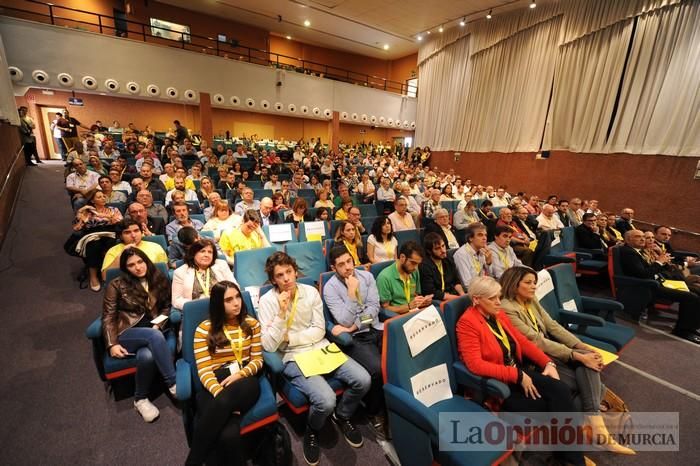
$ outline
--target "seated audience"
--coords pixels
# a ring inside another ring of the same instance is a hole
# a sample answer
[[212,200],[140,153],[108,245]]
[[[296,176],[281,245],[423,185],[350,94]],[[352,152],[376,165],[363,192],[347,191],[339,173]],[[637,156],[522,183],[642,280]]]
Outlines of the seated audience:
[[260,324],[249,315],[237,284],[224,280],[212,286],[209,304],[209,319],[202,322],[196,329],[193,344],[199,377],[204,389],[199,391],[196,396],[197,410],[190,451],[186,461],[186,465],[201,465],[208,461],[213,451],[217,464],[243,465],[246,461],[240,435],[240,426],[242,418],[256,403],[261,392],[257,376],[263,366]]
[[340,244],[344,245],[358,265],[362,264],[366,264],[368,260],[365,254],[362,239],[354,224],[348,220],[342,220],[338,225],[334,236],[335,244]]
[[311,221],[311,217],[307,214],[308,206],[307,201],[303,198],[299,197],[296,198],[292,207],[292,211],[287,215],[285,219],[285,223],[293,223],[296,231],[298,232],[299,224],[305,221]]
[[[669,254],[665,253],[659,256],[653,262],[649,262],[642,254],[645,243],[644,233],[639,230],[629,230],[624,234],[625,245],[620,247],[619,254],[621,268],[624,275],[638,278],[656,280],[665,265],[672,261]],[[656,290],[656,297],[680,303],[678,318],[672,333],[677,336],[700,345],[700,337],[696,332],[700,326],[700,297],[691,292],[672,289],[661,286]]]
[[561,223],[566,227],[573,226],[571,219],[568,214],[569,210],[569,202],[566,200],[559,200],[557,205],[557,209],[556,214]]
[[[161,217],[153,217],[149,216],[145,207],[140,202],[132,202],[127,209],[127,218],[130,218],[136,221],[141,227],[142,235],[146,236],[159,235],[165,235],[165,223]],[[146,191],[150,196],[150,192]]]
[[241,225],[237,228],[226,231],[221,235],[219,244],[229,264],[233,264],[234,256],[236,252],[262,248],[270,246],[269,242],[261,229],[261,218],[255,210],[248,210],[243,214]]
[[[614,214],[610,213],[610,214],[610,216],[608,213],[598,216],[596,220],[600,235],[602,239],[608,247],[612,247],[624,242],[622,235],[613,227],[615,218]],[[613,222],[612,225],[608,222],[611,214]]]
[[494,241],[489,243],[488,247],[492,252],[491,276],[497,279],[501,277],[506,270],[512,267],[521,266],[524,264],[518,258],[510,244],[513,234],[512,230],[509,226],[500,225],[495,228],[494,235]]
[[467,242],[456,251],[454,255],[454,261],[458,271],[459,278],[463,288],[466,288],[468,283],[474,278],[478,276],[492,275],[492,269],[493,255],[491,250],[487,246],[487,228],[481,223],[476,223],[471,225],[467,228],[466,239]]
[[423,207],[422,211],[424,219],[433,219],[436,210],[441,208],[440,199],[441,195],[441,191],[438,189],[432,189],[430,192],[430,198],[423,203]]
[[279,215],[278,211],[274,209],[273,205],[273,201],[270,197],[265,197],[260,200],[260,206],[259,213],[261,220],[261,226],[279,224],[283,222]]
[[88,171],[85,162],[79,159],[75,159],[72,163],[74,171],[67,176],[66,181],[66,188],[71,196],[72,205],[75,212],[88,203],[98,189],[99,185],[99,175],[92,171]]
[[113,184],[112,179],[108,176],[100,176],[98,180],[99,187],[106,199],[106,203],[126,203],[128,197],[123,192],[113,190]]
[[165,199],[165,205],[168,206],[172,203],[172,197],[175,192],[181,192],[184,196],[184,200],[188,202],[200,202],[196,192],[193,190],[185,188],[185,178],[177,175],[174,179],[174,188],[167,192]]
[[539,200],[538,196],[530,196],[528,202],[524,206],[530,215],[538,216],[542,212],[542,208],[539,205]]
[[634,210],[630,208],[624,208],[621,212],[619,218],[615,223],[615,228],[624,236],[626,232],[632,230],[636,230],[636,228],[633,224],[634,216]]
[[340,206],[341,208],[337,210],[334,216],[335,220],[348,220],[349,217],[348,214],[350,210],[353,206],[353,201],[350,197],[346,197],[348,198],[343,199]]
[[419,268],[423,260],[423,252],[420,245],[413,241],[406,241],[399,250],[398,257],[394,264],[389,265],[381,271],[377,278],[377,285],[381,304],[384,309],[395,313],[402,314],[429,306],[432,301],[433,295],[422,296]]
[[487,199],[482,202],[480,207],[477,211],[477,215],[482,223],[487,224],[497,219],[496,214],[492,211],[493,205],[492,201],[489,199]]
[[159,409],[148,399],[154,375],[152,367],[154,362],[172,396],[176,395],[175,368],[172,355],[163,333],[167,320],[157,324],[152,323],[154,318],[170,315],[170,291],[167,279],[155,266],[144,252],[137,248],[129,248],[122,253],[120,260],[121,275],[110,282],[105,292],[102,317],[102,326],[105,345],[111,357],[119,359],[134,356],[137,362],[135,381],[134,407],[146,422],[154,422],[159,416]]
[[214,210],[216,205],[222,200],[221,195],[217,191],[213,191],[213,192],[209,194],[207,201],[210,206],[203,208],[203,212],[206,222],[214,215]]
[[183,201],[178,201],[173,203],[173,210],[174,220],[166,225],[166,235],[169,241],[175,241],[177,233],[182,227],[190,226],[200,232],[203,226],[202,222],[197,219],[191,219],[189,216],[189,210],[187,204]]
[[235,207],[235,211],[238,215],[243,216],[246,211],[251,210],[256,211],[260,209],[260,201],[254,199],[254,193],[252,189],[248,187],[245,187],[242,192],[242,199]]
[[106,199],[103,193],[99,191],[94,194],[91,202],[77,210],[73,223],[73,232],[80,234],[84,238],[88,235],[94,234],[94,240],[84,242],[82,256],[89,275],[89,284],[92,291],[99,292],[101,288],[99,273],[105,253],[115,244],[114,226],[122,220],[122,214],[117,208],[106,206]]
[[206,222],[202,228],[202,231],[212,231],[214,234],[214,238],[218,241],[224,231],[237,228],[242,224],[242,217],[234,213],[226,201],[220,201],[214,205],[214,215]]
[[[505,412],[545,412],[558,413],[575,411],[569,387],[561,381],[556,364],[540,349],[517,330],[500,308],[500,296],[501,287],[496,280],[490,277],[478,276],[469,283],[469,295],[473,304],[461,316],[456,326],[457,344],[460,357],[470,371],[479,376],[493,378],[508,385],[510,389],[510,396],[503,401],[501,410]],[[554,456],[565,464],[583,466],[585,462],[582,453],[566,450],[556,452]],[[536,369],[530,368],[530,364],[534,364]]]
[[168,210],[160,203],[155,203],[151,192],[145,189],[140,190],[135,192],[135,198],[137,202],[144,206],[149,217],[162,219],[163,222],[168,222]]
[[354,206],[349,209],[348,214],[348,219],[356,228],[358,233],[362,235],[366,234],[367,232],[361,220],[361,210],[356,206]]
[[435,300],[442,301],[456,298],[465,294],[464,290],[459,281],[456,267],[452,258],[448,257],[446,245],[443,237],[434,231],[425,235],[424,240],[424,249],[428,257],[423,260],[419,269],[420,273],[421,291],[426,294],[432,295]]
[[379,216],[374,221],[371,232],[367,239],[367,255],[371,264],[397,259],[396,255],[398,244],[396,237],[394,236],[392,222],[385,216]]
[[[463,207],[458,209],[454,214],[453,223],[455,229],[460,230],[466,229],[470,224],[480,222],[480,218],[476,212],[476,204],[472,200],[465,202]],[[503,212],[504,208],[500,211]]]
[[315,202],[314,207],[316,208],[323,207],[333,209],[334,207],[333,201],[330,199],[331,195],[329,191],[325,189],[320,189],[322,190],[317,191],[318,200]]
[[356,189],[356,193],[359,194],[363,203],[368,204],[373,203],[375,199],[376,190],[374,185],[370,178],[368,173],[363,173],[362,175],[361,182],[357,185]]
[[215,243],[206,237],[196,241],[188,247],[184,259],[184,264],[176,269],[173,276],[172,289],[172,307],[181,310],[187,302],[202,298],[209,297],[212,286],[223,281],[236,282],[231,270],[225,260],[219,260]]
[[[283,360],[285,377],[298,389],[309,398],[310,406],[302,449],[305,461],[311,465],[319,463],[320,453],[318,435],[329,416],[337,424],[347,443],[357,449],[363,445],[362,435],[351,420],[362,399],[368,392],[371,386],[371,377],[362,366],[350,358],[332,372],[323,376],[305,377],[294,360],[295,354],[326,347],[330,343],[324,338],[325,322],[321,297],[315,287],[297,283],[298,268],[295,259],[282,252],[276,252],[267,259],[265,270],[274,288],[262,296],[259,303],[259,317],[262,330],[262,343],[264,351],[277,352]],[[338,402],[336,394],[325,381],[325,376],[332,376],[344,382],[346,387]]]
[[323,207],[320,207],[316,209],[316,210],[314,218],[315,221],[330,221],[331,219],[330,213],[331,209]]
[[435,232],[441,236],[445,244],[448,249],[455,249],[459,247],[455,234],[456,231],[454,227],[449,224],[449,213],[445,208],[441,208],[434,211],[434,222],[429,223],[425,226],[424,233],[426,235],[431,232]]
[[553,230],[558,230],[565,227],[564,226],[557,216],[554,215],[555,209],[551,204],[545,204],[542,208],[541,215],[537,216],[538,230],[544,230],[542,231]]
[[654,228],[654,236],[655,242],[663,252],[667,253],[671,256],[674,263],[681,264],[687,263],[686,267],[694,274],[700,274],[700,263],[695,255],[689,255],[676,252],[670,242],[672,235],[672,231],[670,227],[663,225],[659,225]]
[[416,227],[413,216],[408,211],[408,201],[406,197],[400,195],[394,202],[394,211],[388,217],[392,224],[394,231],[415,230]]
[[138,248],[146,254],[153,263],[167,263],[168,261],[166,253],[160,245],[154,242],[144,241],[141,226],[137,220],[132,219],[126,219],[117,224],[116,229],[116,234],[121,242],[111,247],[106,253],[101,267],[103,280],[106,279],[106,273],[107,269],[118,268],[120,257],[124,250],[134,247]]
[[347,354],[367,371],[371,378],[371,387],[364,399],[367,413],[370,419],[370,423],[378,440],[387,438],[387,427],[384,400],[381,364],[383,325],[379,320],[380,305],[376,282],[372,274],[364,270],[355,269],[355,262],[344,246],[334,246],[329,253],[329,261],[332,270],[336,272],[323,287],[323,298],[336,323],[333,327],[331,333],[336,336],[345,333],[351,333],[353,344],[344,349]]
[[575,228],[576,246],[580,248],[600,250],[607,250],[607,245],[600,233],[595,214],[591,213],[585,213],[582,218],[582,224]]
[[[202,177],[200,181],[200,187],[196,191],[198,201],[202,204],[209,200],[210,196],[214,193],[220,194],[216,192],[212,181],[209,177]],[[211,204],[211,200],[209,203]]]

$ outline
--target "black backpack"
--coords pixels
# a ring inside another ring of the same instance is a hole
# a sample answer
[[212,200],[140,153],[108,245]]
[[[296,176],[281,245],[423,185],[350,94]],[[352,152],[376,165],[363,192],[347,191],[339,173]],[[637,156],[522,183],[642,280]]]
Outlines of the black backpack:
[[288,466],[292,465],[292,458],[291,441],[290,436],[285,427],[280,422],[276,422],[264,428],[264,432],[258,445],[254,460],[255,464],[263,466]]

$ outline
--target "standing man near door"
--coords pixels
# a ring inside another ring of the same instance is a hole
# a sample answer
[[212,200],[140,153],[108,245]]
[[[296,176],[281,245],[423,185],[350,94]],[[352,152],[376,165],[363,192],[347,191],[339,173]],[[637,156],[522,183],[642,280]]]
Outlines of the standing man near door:
[[67,130],[64,132],[63,137],[64,143],[68,151],[71,151],[77,144],[81,144],[78,134],[78,127],[81,127],[89,131],[89,128],[84,126],[76,119],[71,116],[70,115],[68,110],[64,110],[64,118],[67,122]]
[[59,112],[55,114],[56,118],[51,122],[50,130],[51,129],[56,146],[56,147],[60,154],[63,161],[67,160],[66,159],[67,153],[67,149],[63,140],[64,134],[69,129],[67,120],[63,119],[63,114]]
[[28,110],[26,106],[21,106],[18,110],[20,118],[20,131],[22,139],[24,156],[25,156],[25,161],[27,166],[35,166],[32,162],[32,157],[33,155],[37,163],[42,163],[38,155],[36,145],[36,139],[33,132],[36,126],[32,118],[28,116]]

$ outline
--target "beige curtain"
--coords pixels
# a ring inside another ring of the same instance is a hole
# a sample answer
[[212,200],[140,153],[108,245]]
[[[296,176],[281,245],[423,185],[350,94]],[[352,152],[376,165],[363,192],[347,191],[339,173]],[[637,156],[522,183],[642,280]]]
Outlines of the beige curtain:
[[603,152],[607,133],[622,72],[633,25],[632,20],[627,20],[560,47],[549,119],[551,127],[551,144],[544,144],[545,148],[568,150],[576,152]]
[[611,133],[607,149],[611,152],[625,152],[645,154],[688,155],[700,155],[700,2],[694,1],[655,11],[639,17],[627,72],[623,83],[617,117]]

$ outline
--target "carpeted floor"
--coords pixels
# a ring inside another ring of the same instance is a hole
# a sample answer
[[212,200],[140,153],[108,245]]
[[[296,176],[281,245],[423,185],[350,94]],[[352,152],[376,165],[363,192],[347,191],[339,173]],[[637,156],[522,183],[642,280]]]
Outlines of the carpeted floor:
[[[63,253],[62,245],[69,233],[72,214],[62,184],[62,166],[49,163],[27,170],[17,207],[7,239],[0,253],[0,287],[2,322],[0,354],[7,355],[0,380],[0,442],[0,465],[60,465],[67,464],[94,465],[174,465],[183,463],[187,450],[179,411],[164,395],[154,401],[161,411],[161,418],[151,426],[143,423],[133,409],[131,399],[114,402],[97,376],[84,330],[101,310],[101,295],[78,288],[75,278],[80,269],[80,261]],[[671,453],[641,453],[631,459],[600,453],[591,455],[600,465],[655,465],[672,462],[679,465],[699,464],[692,444],[700,435],[700,401],[695,397],[684,395],[619,364],[612,364],[604,373],[604,382],[623,397],[634,411],[679,411],[681,422],[680,451]],[[695,394],[700,394],[699,347],[638,327],[638,337],[625,349],[621,361]],[[322,463],[343,465],[364,464],[388,464],[384,451],[370,436],[366,423],[361,428],[367,440],[362,449],[351,449],[330,426],[322,436]],[[299,421],[283,410],[284,423],[290,427],[296,464],[304,464],[301,451]]]

